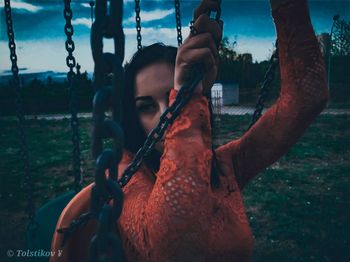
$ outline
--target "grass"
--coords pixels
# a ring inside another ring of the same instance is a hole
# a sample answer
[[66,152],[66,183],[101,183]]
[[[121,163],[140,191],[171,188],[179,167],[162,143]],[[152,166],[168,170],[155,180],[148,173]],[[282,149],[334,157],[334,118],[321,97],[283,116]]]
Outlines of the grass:
[[[249,184],[243,192],[246,209],[255,239],[254,261],[350,261],[350,117],[322,115],[311,126],[299,142],[284,156]],[[71,173],[71,134],[68,120],[55,121],[31,120],[26,123],[31,169],[34,184],[33,191],[36,208],[51,199],[72,188],[73,180]],[[27,197],[21,185],[23,181],[22,165],[18,144],[17,126],[15,121],[10,119],[1,119],[0,123],[1,127],[0,140],[0,167],[1,211],[2,225],[0,231],[1,246],[0,261],[6,261],[6,250],[23,248],[26,222],[25,211]],[[250,120],[249,116],[238,116],[234,117],[223,115],[217,124],[216,133],[216,144],[219,145],[242,135]],[[81,123],[81,137],[82,167],[86,184],[92,181],[94,165],[90,152],[90,137],[91,129],[90,120],[83,119]]]

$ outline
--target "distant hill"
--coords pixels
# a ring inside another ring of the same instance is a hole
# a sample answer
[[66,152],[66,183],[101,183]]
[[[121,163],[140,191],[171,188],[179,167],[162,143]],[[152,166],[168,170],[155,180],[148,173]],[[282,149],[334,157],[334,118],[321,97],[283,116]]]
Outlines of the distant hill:
[[[20,71],[20,76],[23,82],[24,83],[28,82],[34,79],[37,79],[43,81],[47,81],[48,77],[51,77],[54,82],[64,82],[67,76],[67,72],[65,72],[64,72],[44,71],[46,72],[25,73],[21,73]],[[12,78],[12,74],[11,72],[7,70],[2,73],[0,79],[0,84],[8,83],[11,78]],[[92,74],[88,72],[88,77],[92,79]]]

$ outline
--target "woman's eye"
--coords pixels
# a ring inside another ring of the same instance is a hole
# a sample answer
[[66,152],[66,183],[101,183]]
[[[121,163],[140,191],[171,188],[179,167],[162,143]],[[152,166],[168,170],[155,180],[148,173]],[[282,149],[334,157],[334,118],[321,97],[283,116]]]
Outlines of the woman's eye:
[[137,108],[138,112],[142,113],[146,113],[153,112],[155,109],[155,105],[153,104],[140,104],[142,105],[138,105]]

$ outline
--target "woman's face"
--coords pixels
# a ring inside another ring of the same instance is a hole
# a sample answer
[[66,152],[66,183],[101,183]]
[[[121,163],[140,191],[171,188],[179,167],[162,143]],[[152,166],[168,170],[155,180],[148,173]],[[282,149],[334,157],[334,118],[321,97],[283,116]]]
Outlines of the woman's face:
[[[156,62],[145,67],[138,72],[135,79],[135,100],[136,110],[139,116],[140,122],[146,134],[147,134],[158,124],[160,116],[169,106],[169,100],[168,100],[170,91],[174,84],[174,66],[166,62]],[[163,152],[164,138],[155,145],[156,150],[161,153]]]

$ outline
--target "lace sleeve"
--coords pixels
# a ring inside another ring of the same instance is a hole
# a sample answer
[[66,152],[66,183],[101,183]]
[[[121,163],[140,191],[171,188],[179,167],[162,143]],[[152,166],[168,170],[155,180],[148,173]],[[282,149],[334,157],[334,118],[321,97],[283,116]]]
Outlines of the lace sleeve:
[[280,158],[301,136],[310,124],[323,109],[328,99],[328,90],[326,82],[324,64],[319,45],[311,24],[306,0],[291,0],[281,5],[272,11],[277,31],[280,61],[281,81],[281,91],[278,100],[244,136],[224,146],[221,150],[226,150],[231,154],[236,176],[241,189],[252,178],[265,168]]
[[[197,258],[202,255],[199,250],[205,245],[206,238],[203,234],[203,227],[209,227],[208,219],[211,203],[208,193],[210,187],[211,145],[210,125],[207,99],[200,94],[194,94],[194,96],[166,133],[165,147],[156,181],[144,211],[144,229],[147,235],[149,245],[148,249],[149,259],[153,261],[169,261],[169,259],[184,259]],[[174,100],[176,93],[173,89],[170,96],[170,103]]]
[[[210,182],[211,159],[212,155],[211,148],[211,134],[207,99],[200,94],[195,94],[166,133],[165,147],[156,181],[148,168],[143,164],[124,189],[124,207],[118,223],[119,230],[127,257],[131,261],[182,261],[203,256],[201,250],[208,238],[202,235],[209,227],[209,212],[211,212],[211,200],[208,193]],[[65,244],[61,257],[53,257],[50,261],[87,261],[89,242],[96,228],[96,222],[75,233]],[[73,220],[89,210],[91,185],[79,193],[68,205],[62,213],[56,228],[67,227]],[[52,250],[57,251],[61,249],[62,235],[56,233],[53,238]],[[118,167],[121,174],[133,157],[125,153],[122,162]],[[170,103],[174,100],[177,91],[172,90],[170,97]]]

